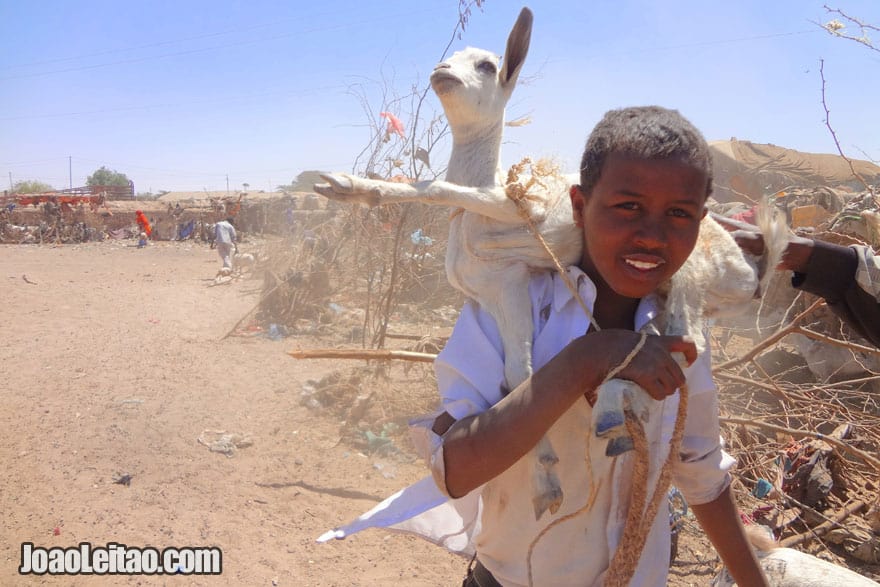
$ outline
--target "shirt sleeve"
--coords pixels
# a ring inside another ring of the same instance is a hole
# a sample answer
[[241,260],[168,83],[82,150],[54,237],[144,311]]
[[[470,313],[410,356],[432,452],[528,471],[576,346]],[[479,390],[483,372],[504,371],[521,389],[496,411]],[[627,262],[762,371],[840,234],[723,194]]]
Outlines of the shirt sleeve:
[[806,273],[793,273],[792,286],[824,298],[834,313],[850,326],[860,335],[875,345],[880,347],[880,260],[868,247],[862,246],[845,247],[816,240]]
[[504,359],[500,335],[494,320],[473,301],[468,301],[463,308],[449,340],[435,361],[435,372],[443,409],[457,420],[486,411],[501,399],[504,382]]
[[442,437],[433,432],[433,423],[436,417],[444,411],[457,420],[486,411],[502,398],[501,387],[504,381],[503,353],[497,327],[493,319],[473,301],[468,301],[463,307],[449,340],[435,361],[434,365],[442,407],[433,414],[410,423],[412,437],[419,453],[426,460],[436,485],[444,495],[450,496],[446,487]]
[[832,303],[836,303],[844,298],[846,291],[853,283],[858,263],[856,252],[851,248],[816,240],[805,273],[792,273],[792,286],[823,298]]
[[717,498],[730,483],[730,471],[737,461],[724,451],[720,433],[719,414],[717,390],[712,379],[710,353],[708,348],[686,372],[688,384],[688,407],[684,433],[680,450],[680,461],[674,464],[673,481],[690,504],[698,505],[710,502]]

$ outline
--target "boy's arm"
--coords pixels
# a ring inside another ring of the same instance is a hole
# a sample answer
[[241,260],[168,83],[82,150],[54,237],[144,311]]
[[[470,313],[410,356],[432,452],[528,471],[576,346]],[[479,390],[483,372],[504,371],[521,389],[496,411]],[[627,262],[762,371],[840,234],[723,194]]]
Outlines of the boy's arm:
[[[527,453],[566,410],[578,400],[587,389],[576,381],[570,368],[566,369],[574,345],[570,345],[546,365],[487,411],[456,421],[445,412],[435,421],[434,432],[443,435],[443,451],[446,490],[451,497],[461,497],[500,474]],[[596,375],[589,388],[595,389],[602,380]]]
[[739,587],[770,586],[747,538],[735,504],[729,486],[716,499],[704,504],[691,506],[701,526]]
[[[443,449],[446,489],[451,497],[461,497],[500,474],[528,452],[566,410],[585,394],[591,396],[610,370],[620,364],[635,345],[640,335],[631,331],[606,329],[577,338],[527,380],[499,402],[482,413],[455,421],[447,414],[440,416],[435,423],[434,432],[444,436]],[[694,342],[675,337],[649,336],[645,345],[618,377],[634,381],[656,399],[671,395],[684,381],[684,376],[670,353],[685,352],[690,363],[697,357]]]

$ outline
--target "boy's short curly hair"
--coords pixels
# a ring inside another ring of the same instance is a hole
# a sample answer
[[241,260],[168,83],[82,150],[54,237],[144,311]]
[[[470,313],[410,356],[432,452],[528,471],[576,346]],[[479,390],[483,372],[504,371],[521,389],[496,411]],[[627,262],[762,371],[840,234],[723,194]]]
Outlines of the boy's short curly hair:
[[598,182],[606,159],[612,152],[647,159],[679,158],[707,174],[706,196],[710,196],[713,179],[713,168],[711,152],[705,139],[700,131],[677,111],[656,106],[643,106],[612,110],[607,112],[588,137],[580,167],[580,186],[583,194],[589,194]]

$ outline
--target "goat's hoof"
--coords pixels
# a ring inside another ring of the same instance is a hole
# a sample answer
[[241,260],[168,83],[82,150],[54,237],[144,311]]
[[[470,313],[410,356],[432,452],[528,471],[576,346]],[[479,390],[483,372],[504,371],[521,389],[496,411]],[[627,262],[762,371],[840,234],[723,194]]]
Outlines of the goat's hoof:
[[549,510],[551,514],[555,514],[561,506],[563,501],[563,492],[558,485],[541,494],[533,496],[533,505],[536,520],[540,519],[544,512]]
[[534,472],[533,483],[533,504],[536,520],[540,519],[544,512],[549,510],[554,515],[559,509],[563,500],[563,493],[559,479],[551,467],[543,466],[539,463]]
[[321,195],[330,198],[349,195],[353,190],[353,183],[350,177],[343,174],[321,174],[321,178],[328,183],[316,184],[313,186],[314,190]]
[[608,441],[605,452],[606,456],[611,457],[618,456],[634,449],[634,442],[630,436],[618,436],[610,439]]

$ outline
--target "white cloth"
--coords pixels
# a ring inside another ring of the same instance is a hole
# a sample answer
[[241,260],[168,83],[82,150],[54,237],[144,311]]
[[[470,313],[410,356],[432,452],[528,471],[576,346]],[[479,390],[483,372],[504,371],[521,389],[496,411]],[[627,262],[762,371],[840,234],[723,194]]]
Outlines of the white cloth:
[[233,267],[232,257],[233,251],[233,246],[231,243],[217,242],[216,246],[218,253],[222,261],[224,268],[232,269]]
[[[476,550],[481,561],[504,586],[528,585],[527,562],[529,545],[551,521],[581,509],[587,501],[592,482],[600,484],[593,509],[554,527],[536,545],[532,559],[535,585],[598,585],[621,536],[628,503],[633,452],[613,460],[604,456],[605,441],[596,439],[590,430],[591,409],[584,398],[567,411],[547,433],[560,459],[557,467],[565,497],[559,512],[535,520],[531,500],[532,455],[526,455],[503,473],[463,498],[442,502],[444,492],[437,488],[427,490],[429,478],[419,482],[421,492],[402,492],[397,499],[390,498],[348,526],[326,533],[321,539],[340,538],[372,525],[413,532],[462,554]],[[451,337],[434,365],[444,409],[457,420],[486,410],[500,400],[504,379],[502,345],[496,324],[488,314],[469,301],[463,309]],[[707,503],[717,497],[729,483],[728,472],[735,462],[721,449],[716,395],[707,351],[686,372],[689,391],[689,410],[681,452],[683,462],[675,468],[673,480],[691,504]],[[589,326],[588,319],[559,276],[547,273],[534,276],[529,286],[535,330],[533,345],[533,368],[540,368]],[[665,515],[656,516],[632,584],[643,586],[666,585],[670,550],[668,521]],[[661,422],[648,428],[652,463],[649,487],[653,490],[658,470],[666,459],[678,401],[678,394],[663,401]],[[569,268],[569,274],[578,284],[579,294],[591,309],[596,296],[593,284],[578,268]],[[657,314],[656,298],[643,298],[636,313],[636,327],[641,328]],[[440,440],[429,429],[430,418],[423,422],[422,433],[435,448]],[[447,522],[433,528],[438,518]],[[592,471],[586,466],[588,450]]]
[[215,243],[233,244],[236,240],[236,232],[234,226],[225,220],[215,223]]

